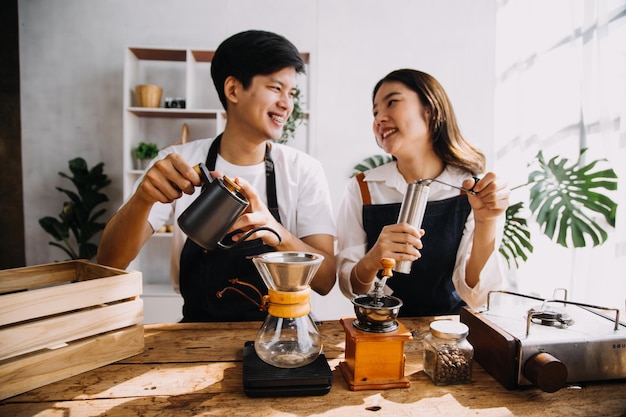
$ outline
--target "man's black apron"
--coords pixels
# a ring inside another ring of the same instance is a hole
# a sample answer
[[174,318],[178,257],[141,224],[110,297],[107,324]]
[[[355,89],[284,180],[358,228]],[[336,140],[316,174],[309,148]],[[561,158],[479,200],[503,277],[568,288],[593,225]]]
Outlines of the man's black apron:
[[[250,284],[263,293],[267,293],[266,287],[252,261],[248,257],[268,252],[274,252],[275,248],[265,245],[260,238],[244,242],[231,249],[217,249],[209,252],[187,238],[181,254],[180,265],[180,288],[184,301],[182,322],[237,321],[262,321],[268,315],[255,304],[261,302],[259,293],[249,286],[230,282],[234,279]],[[268,206],[274,217],[280,222],[276,192],[276,182],[273,162],[270,153],[270,147],[268,143],[265,155],[266,183]],[[221,134],[212,143],[207,156],[206,165],[209,172],[214,170],[221,140]],[[226,237],[225,244],[233,243]]]
[[[413,262],[410,274],[395,272],[385,283],[394,291],[393,295],[401,299],[403,303],[399,315],[405,317],[458,314],[460,307],[466,305],[457,294],[451,279],[455,265],[457,252],[467,218],[471,210],[466,194],[443,200],[428,202],[421,228],[426,232],[422,239],[423,247],[420,251],[422,257]],[[363,205],[363,223],[368,242],[367,251],[371,249],[377,240],[384,226],[396,223],[402,203],[393,204]]]

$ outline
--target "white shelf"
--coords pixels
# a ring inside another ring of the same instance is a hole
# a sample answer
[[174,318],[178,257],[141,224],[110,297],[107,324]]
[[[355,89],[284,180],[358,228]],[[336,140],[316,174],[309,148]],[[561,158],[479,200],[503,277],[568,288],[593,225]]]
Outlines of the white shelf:
[[195,110],[186,108],[187,109],[156,108],[130,107],[126,110],[136,116],[143,117],[176,118],[201,119],[216,119],[219,117],[225,117],[225,112],[220,110],[204,109],[199,109]]

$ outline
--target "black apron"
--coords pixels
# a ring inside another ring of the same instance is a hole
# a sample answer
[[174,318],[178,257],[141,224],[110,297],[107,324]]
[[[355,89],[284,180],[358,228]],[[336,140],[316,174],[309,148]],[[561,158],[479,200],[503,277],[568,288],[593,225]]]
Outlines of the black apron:
[[[262,321],[268,315],[254,303],[261,303],[261,297],[257,291],[249,286],[230,282],[234,279],[250,284],[263,293],[267,293],[267,288],[249,256],[276,251],[273,247],[264,244],[260,238],[244,242],[231,249],[218,249],[209,252],[187,238],[180,257],[180,290],[184,300],[182,322],[245,321]],[[268,206],[273,216],[280,222],[276,192],[276,182],[273,162],[270,153],[270,147],[268,143],[265,155],[266,183]],[[221,134],[212,143],[207,156],[206,165],[209,172],[214,170],[221,140]],[[222,242],[228,244],[233,243],[227,236]],[[228,287],[232,288],[224,291]]]
[[[422,239],[423,247],[420,251],[422,257],[413,262],[410,274],[405,274],[394,271],[393,276],[385,283],[394,291],[393,295],[403,300],[403,305],[400,309],[399,316],[410,317],[458,314],[460,307],[466,305],[457,294],[451,279],[455,265],[457,252],[467,218],[471,210],[467,196],[461,195],[443,200],[428,202],[421,228],[426,232]],[[368,251],[373,247],[383,227],[397,222],[402,203],[363,205],[363,223],[368,242]]]

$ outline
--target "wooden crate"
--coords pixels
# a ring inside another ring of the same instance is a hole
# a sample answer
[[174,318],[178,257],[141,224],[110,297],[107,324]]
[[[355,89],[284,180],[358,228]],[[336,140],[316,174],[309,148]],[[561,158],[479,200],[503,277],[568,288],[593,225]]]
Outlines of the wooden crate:
[[144,346],[143,327],[142,276],[140,272],[128,271],[107,267],[82,260],[77,260],[0,271],[0,400],[143,352]]

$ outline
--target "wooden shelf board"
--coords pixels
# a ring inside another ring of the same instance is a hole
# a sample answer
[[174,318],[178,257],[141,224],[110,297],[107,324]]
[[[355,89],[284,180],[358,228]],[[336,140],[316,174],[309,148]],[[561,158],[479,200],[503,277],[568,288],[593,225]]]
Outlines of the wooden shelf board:
[[201,119],[216,119],[218,114],[222,112],[221,110],[205,110],[179,109],[157,108],[129,107],[128,111],[138,116],[144,117],[167,118],[178,118]]
[[192,50],[191,52],[197,62],[211,62],[213,58],[215,51],[203,50]]
[[138,59],[143,60],[173,61],[183,62],[186,61],[186,50],[182,49],[160,49],[148,48],[132,47],[134,48],[129,48],[135,55]]

